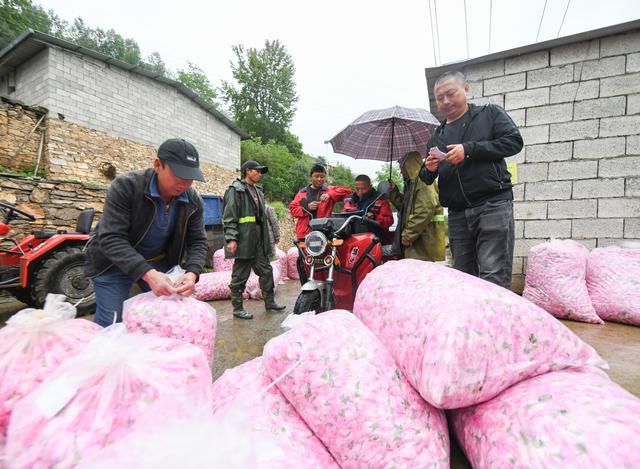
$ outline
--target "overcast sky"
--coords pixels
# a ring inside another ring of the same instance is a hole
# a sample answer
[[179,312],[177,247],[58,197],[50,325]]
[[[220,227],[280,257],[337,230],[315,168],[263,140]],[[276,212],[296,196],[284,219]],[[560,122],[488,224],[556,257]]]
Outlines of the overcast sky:
[[[298,108],[291,131],[300,137],[305,152],[348,164],[356,172],[374,173],[382,164],[336,155],[323,143],[365,111],[397,105],[428,108],[427,90],[424,75],[425,67],[486,55],[489,51],[489,22],[490,0],[466,0],[469,50],[467,55],[464,14],[464,0],[430,0],[434,22],[437,10],[440,47],[433,48],[428,0],[325,0],[318,2],[295,0],[242,0],[219,2],[160,0],[34,0],[69,21],[80,15],[91,27],[112,28],[122,35],[136,40],[145,56],[157,50],[171,70],[186,68],[187,61],[194,62],[204,70],[214,85],[231,78],[229,62],[232,58],[231,46],[237,44],[260,48],[266,39],[279,39],[292,55],[296,68],[295,78],[299,97]],[[557,36],[568,1],[569,7],[560,35],[564,36],[640,18],[640,2],[636,0],[548,0],[538,41],[552,39]],[[545,0],[493,0],[490,51],[495,52],[535,42]]]

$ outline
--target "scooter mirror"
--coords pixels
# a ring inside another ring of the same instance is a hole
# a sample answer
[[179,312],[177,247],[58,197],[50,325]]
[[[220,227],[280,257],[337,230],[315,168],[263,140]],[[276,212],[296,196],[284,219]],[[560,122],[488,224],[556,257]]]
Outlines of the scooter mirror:
[[390,184],[386,181],[382,181],[378,184],[377,189],[377,191],[383,194],[388,195],[388,194],[390,190]]

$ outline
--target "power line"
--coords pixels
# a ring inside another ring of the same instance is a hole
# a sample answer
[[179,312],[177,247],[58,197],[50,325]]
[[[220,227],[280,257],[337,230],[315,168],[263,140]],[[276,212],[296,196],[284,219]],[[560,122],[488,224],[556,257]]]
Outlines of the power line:
[[567,14],[571,1],[572,0],[568,0],[566,9],[565,10],[557,35],[557,39],[559,37],[565,20]]
[[428,0],[429,6],[430,30],[431,28],[432,42],[433,49],[434,65],[436,66],[438,65],[436,55],[436,49],[434,32],[433,15],[432,16],[431,0]]
[[469,58],[469,39],[468,34],[467,15],[466,0],[464,0],[464,12],[465,24],[465,28],[466,44],[467,58]]
[[441,49],[439,37],[438,12],[437,14],[437,0],[434,0],[434,8],[435,18],[436,32],[436,36],[438,44],[438,55],[440,62],[442,61],[441,56]]
[[492,52],[491,51],[491,43],[492,25],[492,0],[490,0],[490,12],[489,31],[489,49],[488,53]]
[[538,29],[535,42],[538,42],[539,35],[541,30],[541,26],[543,22],[544,17],[547,3],[547,0],[545,0],[544,6]]

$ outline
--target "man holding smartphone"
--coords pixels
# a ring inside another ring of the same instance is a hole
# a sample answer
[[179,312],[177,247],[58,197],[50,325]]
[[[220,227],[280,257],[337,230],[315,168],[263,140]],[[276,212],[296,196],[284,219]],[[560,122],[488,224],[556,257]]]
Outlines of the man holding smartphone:
[[434,88],[434,93],[439,110],[445,115],[445,119],[427,144],[429,154],[419,176],[427,184],[431,184],[438,178],[440,201],[448,210],[450,244],[455,268],[462,271],[510,289],[511,285],[514,240],[513,197],[511,176],[507,169],[505,158],[519,153],[523,146],[523,139],[515,124],[502,108],[491,104],[480,106],[467,103],[468,83],[461,72],[447,72],[437,79]]

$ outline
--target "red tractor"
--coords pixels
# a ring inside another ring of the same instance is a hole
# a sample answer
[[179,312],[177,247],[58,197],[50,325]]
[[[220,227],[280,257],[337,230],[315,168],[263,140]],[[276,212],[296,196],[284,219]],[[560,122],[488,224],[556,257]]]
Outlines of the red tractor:
[[[91,226],[95,212],[95,209],[84,209],[79,215],[75,232],[57,231],[58,232],[36,231],[20,240],[4,237],[0,239],[0,290],[6,290],[19,300],[33,307],[40,308],[44,303],[47,293],[64,294],[68,301],[76,305],[79,314],[86,314],[95,310],[95,296],[92,283],[84,274],[84,248],[91,236]],[[0,236],[7,235],[11,221],[36,221],[34,216],[9,204],[0,202],[0,211],[2,218],[0,225]]]

